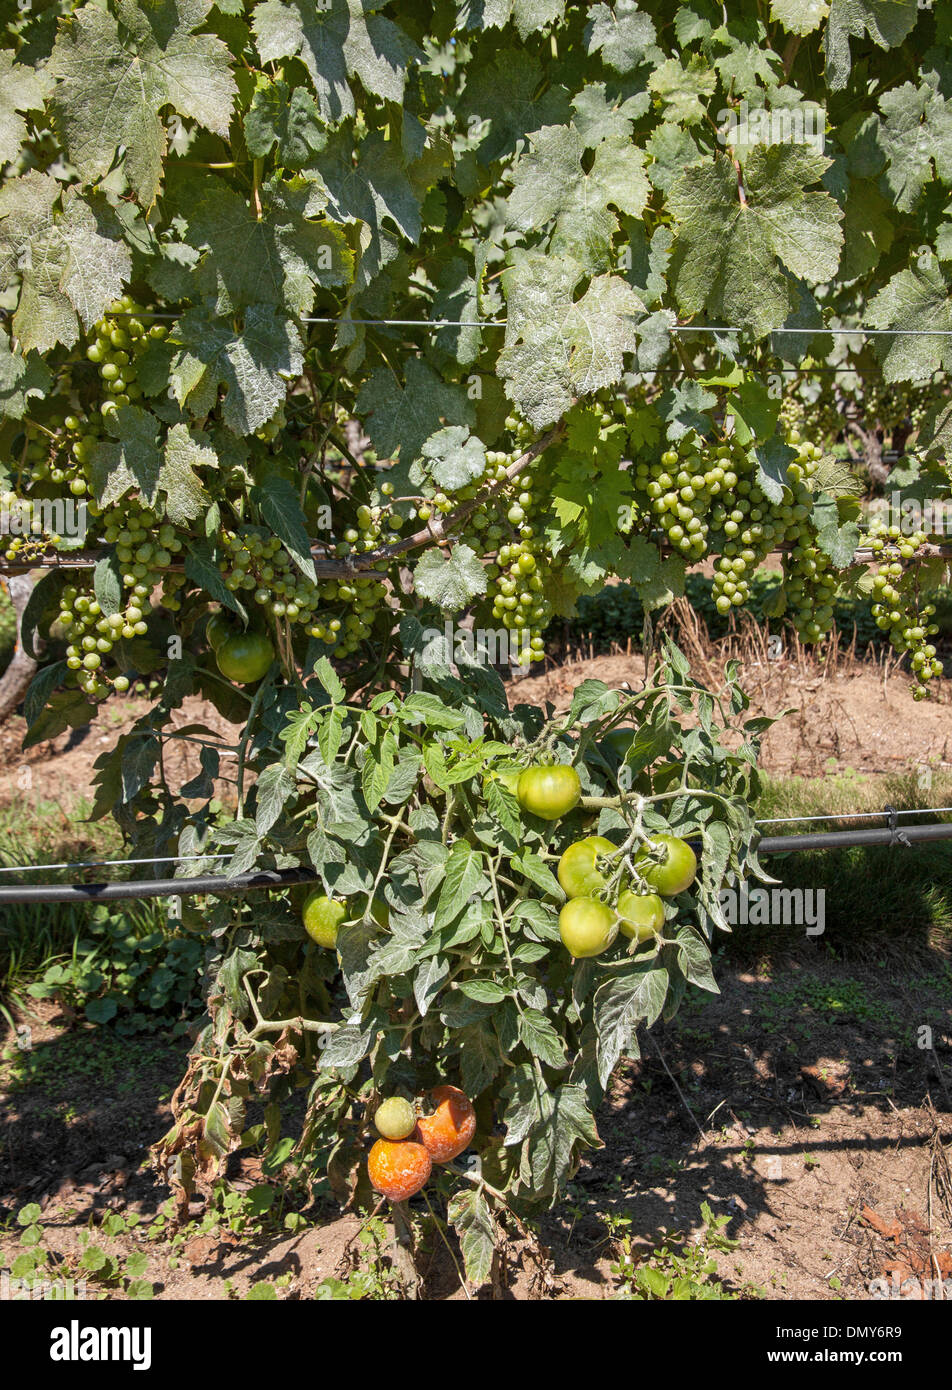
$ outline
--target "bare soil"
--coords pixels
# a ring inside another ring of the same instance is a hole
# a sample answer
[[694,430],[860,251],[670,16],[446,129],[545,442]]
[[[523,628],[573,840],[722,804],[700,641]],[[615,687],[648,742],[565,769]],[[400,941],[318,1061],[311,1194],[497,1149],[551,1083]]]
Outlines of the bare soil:
[[[828,770],[831,762],[868,773],[892,773],[921,765],[935,769],[952,767],[952,696],[939,685],[934,699],[918,703],[912,699],[911,684],[906,674],[894,671],[886,680],[876,664],[852,662],[826,676],[821,666],[791,659],[744,663],[739,680],[751,699],[751,715],[785,716],[766,734],[760,765],[772,774],[818,775]],[[544,707],[549,702],[557,713],[566,710],[579,683],[592,678],[616,688],[638,689],[645,678],[645,659],[638,653],[630,655],[607,655],[576,661],[516,680],[510,687],[510,700]],[[696,677],[715,687],[721,676],[716,662],[711,661],[709,671],[694,663]]]
[[[721,995],[692,997],[677,1018],[648,1037],[644,1059],[625,1064],[598,1119],[604,1147],[584,1160],[564,1202],[544,1218],[540,1234],[548,1256],[542,1272],[515,1244],[501,1295],[510,1299],[604,1299],[619,1288],[611,1268],[619,1253],[604,1218],[628,1219],[636,1261],[649,1257],[671,1233],[699,1233],[701,1203],[729,1219],[736,1250],[716,1255],[719,1279],[741,1297],[865,1300],[875,1279],[892,1279],[920,1298],[925,1279],[952,1277],[952,988],[950,962],[933,952],[914,962],[858,966],[838,963],[812,944],[771,973],[720,968]],[[96,1234],[96,1243],[115,1256],[146,1252],[157,1299],[242,1297],[253,1284],[286,1276],[279,1298],[310,1298],[321,1281],[355,1268],[362,1217],[322,1201],[304,1210],[306,1225],[291,1236],[277,1227],[235,1236],[224,1223],[202,1231],[203,1204],[193,1203],[191,1223],[175,1238],[151,1224],[169,1193],[146,1162],[146,1149],[170,1124],[169,1095],[181,1069],[183,1046],[154,1039],[104,1054],[99,1033],[67,1033],[54,1016],[34,1023],[35,1082],[11,1083],[11,1064],[0,1069],[0,1239],[0,1267],[9,1268],[21,1249],[14,1215],[29,1202],[40,1203],[44,1247],[61,1257],[61,1270],[78,1269],[82,1236],[108,1212],[139,1213],[141,1226],[115,1237]],[[420,1252],[425,1296],[437,1300],[467,1297],[442,1246]],[[233,1191],[266,1181],[252,1156],[230,1170]]]
[[[937,770],[952,768],[952,695],[938,686],[935,698],[916,704],[907,674],[893,671],[888,680],[874,663],[842,662],[825,675],[822,665],[790,658],[775,661],[750,659],[742,667],[741,682],[752,698],[751,714],[786,715],[765,737],[761,766],[770,773],[811,776],[828,772],[832,763],[866,773],[890,773],[922,765]],[[18,716],[0,725],[0,802],[33,803],[52,800],[66,807],[93,796],[94,763],[148,708],[143,700],[111,704],[91,726],[66,733],[23,753],[24,722]],[[510,700],[565,711],[580,681],[594,678],[612,686],[637,688],[645,678],[645,660],[637,653],[571,661],[509,682]],[[199,723],[218,734],[222,747],[236,745],[236,730],[207,702],[190,698],[174,716],[172,730]],[[170,745],[164,768],[171,787],[178,787],[198,772],[198,746],[182,741]],[[721,677],[721,663],[709,654],[694,660],[697,677],[715,686]]]

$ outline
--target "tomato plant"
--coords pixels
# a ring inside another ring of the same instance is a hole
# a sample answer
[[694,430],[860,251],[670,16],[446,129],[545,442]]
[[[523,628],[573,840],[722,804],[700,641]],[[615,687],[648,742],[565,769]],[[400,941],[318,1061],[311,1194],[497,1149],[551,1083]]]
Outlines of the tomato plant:
[[389,1097],[382,1102],[375,1112],[374,1122],[381,1137],[391,1141],[398,1141],[407,1139],[417,1127],[416,1112],[411,1104],[401,1097]]
[[233,627],[223,612],[219,611],[211,616],[206,626],[206,639],[211,649],[217,653],[219,649],[231,636],[235,635]]
[[239,684],[253,683],[261,679],[271,666],[275,655],[273,645],[263,633],[247,632],[227,636],[214,651],[220,672],[228,679]]
[[338,929],[347,914],[346,906],[341,903],[316,890],[308,896],[304,904],[302,916],[306,932],[318,946],[327,949],[334,949],[337,943]]
[[432,1158],[424,1145],[411,1139],[395,1142],[382,1138],[377,1140],[370,1151],[367,1162],[368,1174],[371,1183],[376,1190],[395,1202],[405,1201],[419,1192],[429,1179],[432,1168]]
[[664,929],[665,917],[664,903],[659,895],[653,893],[639,894],[626,889],[619,897],[616,908],[620,923],[620,929],[623,934],[639,942],[649,940]]

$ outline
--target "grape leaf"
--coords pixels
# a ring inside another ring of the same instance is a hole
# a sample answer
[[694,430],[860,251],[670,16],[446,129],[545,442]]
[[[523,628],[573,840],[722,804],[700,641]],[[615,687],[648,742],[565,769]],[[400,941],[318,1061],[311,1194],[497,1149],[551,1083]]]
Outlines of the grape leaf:
[[508,304],[505,346],[498,359],[498,370],[506,380],[508,393],[535,427],[542,428],[555,422],[571,405],[575,397],[594,392],[617,381],[622,374],[624,353],[634,351],[637,344],[636,321],[642,317],[645,308],[629,285],[616,276],[604,275],[593,278],[579,300],[572,299],[585,269],[570,257],[527,255],[503,275]]
[[[837,459],[833,454],[826,454],[817,463],[815,473],[812,480],[818,490],[829,494],[834,497],[863,497],[865,490],[864,483],[844,460]],[[890,476],[890,485],[894,481],[896,470]]]
[[435,273],[437,290],[433,300],[432,313],[434,319],[452,321],[437,332],[434,342],[439,350],[464,365],[471,363],[479,356],[483,343],[483,331],[477,327],[466,326],[478,322],[481,316],[478,283],[472,265],[459,256],[452,256]]
[[461,0],[458,11],[460,26],[467,29],[501,28],[512,19],[522,39],[526,39],[535,31],[561,19],[565,12],[565,0]]
[[444,491],[455,492],[482,477],[486,467],[485,447],[478,437],[470,435],[465,426],[448,426],[430,436],[423,445],[422,451],[429,472],[435,483]]
[[650,107],[650,98],[646,92],[640,92],[622,101],[615,94],[610,95],[605,83],[589,83],[577,93],[572,102],[573,119],[572,124],[583,140],[586,149],[594,149],[603,141],[615,138],[625,142],[630,141],[632,124],[646,114]]
[[478,596],[486,593],[487,581],[484,568],[473,550],[466,544],[457,544],[452,549],[448,560],[436,549],[428,550],[417,564],[414,571],[414,588],[419,595],[437,604],[444,613],[459,614]]
[[123,589],[121,569],[116,554],[112,551],[97,562],[93,575],[94,595],[101,608],[103,616],[110,617],[120,613],[122,606]]
[[265,0],[254,8],[252,22],[259,54],[264,63],[299,56],[310,74],[323,118],[335,123],[356,113],[356,102],[347,77],[357,77],[367,93],[402,105],[408,67],[423,58],[421,50],[392,20],[371,11],[382,7],[373,0],[322,0],[318,5],[311,0]]
[[[461,99],[460,118],[471,140],[477,141],[476,156],[483,165],[511,157],[529,133],[546,125],[563,124],[569,117],[568,92],[559,83],[553,83],[539,91],[544,71],[537,57],[524,49],[505,48],[494,55],[490,63],[474,63],[467,71],[466,87]],[[499,92],[506,92],[506,100],[500,103]]]
[[878,144],[887,162],[883,178],[900,211],[908,212],[916,205],[924,187],[933,178],[933,164],[936,174],[946,183],[952,182],[952,101],[947,101],[926,82],[918,86],[909,82],[883,93],[879,103],[885,119],[878,132]]
[[917,0],[830,0],[829,15],[824,41],[827,83],[833,91],[840,91],[848,83],[851,67],[850,38],[869,38],[883,50],[900,45],[915,26],[919,16]]
[[399,447],[401,459],[412,461],[420,456],[424,442],[438,429],[444,419],[470,425],[474,423],[473,407],[462,387],[444,381],[428,364],[416,357],[410,357],[405,364],[405,385],[401,384],[387,368],[379,368],[368,377],[358,392],[356,408],[378,453],[383,457],[392,457]]
[[8,337],[5,332],[0,332],[0,416],[6,419],[21,419],[27,410],[30,397],[44,397],[52,386],[53,378],[52,373],[42,358],[32,351],[25,355],[11,351]]
[[157,497],[163,460],[159,444],[160,427],[157,418],[139,406],[123,405],[108,417],[108,428],[115,440],[102,440],[95,445],[90,458],[90,472],[95,498],[100,507],[110,506],[132,490],[138,490],[147,505],[152,506]]
[[764,47],[762,43],[746,43],[721,29],[716,32],[715,39],[728,45],[728,52],[721,54],[714,59],[714,65],[723,87],[735,94],[758,100],[762,97],[763,89],[775,89],[783,78],[783,69],[781,56]]
[[655,67],[648,81],[648,86],[663,105],[665,120],[684,125],[697,125],[704,119],[705,111],[704,99],[712,96],[717,87],[717,74],[700,55],[693,55],[686,68],[679,59],[672,57]]
[[337,223],[360,219],[379,237],[382,230],[382,218],[389,217],[404,235],[415,242],[421,235],[420,201],[409,178],[406,160],[380,132],[375,132],[360,141],[358,160],[354,160],[353,140],[350,132],[344,132],[328,141],[327,149],[314,161],[327,189],[329,214]]
[[554,253],[571,255],[589,272],[605,271],[609,266],[612,238],[618,232],[619,222],[611,207],[636,218],[642,215],[650,194],[650,184],[644,172],[644,153],[621,136],[614,136],[598,145],[590,171],[584,168],[585,141],[573,126],[543,128],[531,137],[531,148],[516,161],[508,207],[510,225],[524,232],[539,231],[554,221],[551,248]]
[[742,199],[733,162],[719,154],[713,164],[686,171],[670,190],[668,205],[679,226],[673,262],[673,277],[679,304],[687,314],[706,310],[761,336],[780,326],[799,301],[793,286],[781,267],[817,283],[830,278],[836,273],[843,237],[839,224],[843,214],[827,192],[806,192],[806,187],[820,178],[830,161],[805,147],[792,145],[753,146],[744,164],[744,193]]
[[839,273],[844,280],[853,280],[866,275],[874,268],[883,254],[889,250],[895,235],[895,212],[891,202],[885,198],[878,185],[866,180],[852,180],[846,205],[843,225],[844,243]]
[[780,435],[773,435],[763,444],[756,447],[753,451],[757,461],[757,479],[766,497],[776,505],[782,501],[784,487],[790,488],[787,473],[788,466],[796,457],[796,451],[784,441]]
[[313,559],[311,554],[306,522],[297,491],[292,483],[280,474],[274,474],[259,486],[252,489],[251,497],[260,510],[262,518],[276,536],[281,540],[299,569],[312,583],[316,583],[316,573]]
[[613,9],[603,2],[591,6],[589,12],[590,17],[585,29],[586,50],[590,53],[598,51],[606,64],[622,74],[630,73],[643,61],[648,47],[654,43],[656,32],[652,18],[640,11],[633,0],[616,0]]
[[0,165],[15,160],[27,138],[27,124],[17,112],[38,110],[43,107],[45,95],[45,83],[41,80],[42,74],[22,64],[15,63],[13,54],[5,49],[0,51]]
[[94,182],[106,176],[120,148],[128,181],[141,202],[151,206],[158,191],[168,139],[159,112],[167,106],[219,135],[226,137],[236,85],[230,71],[229,51],[219,38],[192,32],[206,21],[212,0],[153,0],[147,7],[128,0],[114,0],[115,16],[96,3],[86,3],[64,21],[50,61],[50,71],[58,80],[51,103],[69,155],[84,182]]
[[303,364],[301,341],[293,324],[277,314],[271,305],[251,305],[244,314],[243,329],[213,316],[205,307],[187,311],[176,324],[172,340],[180,347],[173,361],[170,382],[176,398],[182,406],[188,403],[196,417],[209,413],[217,404],[219,386],[227,387],[223,408],[224,423],[238,435],[254,432],[272,417],[286,397],[286,376],[297,375]]
[[923,420],[916,443],[917,449],[921,451],[926,459],[936,459],[943,462],[952,455],[952,402],[944,398],[932,404],[928,409]]
[[705,159],[690,132],[676,125],[665,122],[654,129],[648,138],[646,148],[651,160],[647,167],[647,174],[654,187],[666,193],[687,168],[705,163]]
[[191,276],[200,295],[217,298],[216,313],[225,315],[251,303],[284,306],[295,315],[309,314],[317,287],[340,287],[351,282],[354,256],[341,228],[330,222],[308,220],[308,205],[313,185],[301,179],[292,182],[272,181],[262,190],[263,216],[258,219],[242,196],[217,178],[204,178],[200,197],[188,217],[191,243],[207,250]]
[[278,163],[293,170],[302,168],[326,147],[327,128],[309,91],[303,86],[289,87],[285,81],[267,82],[256,90],[244,121],[245,144],[253,158],[266,158],[277,145]]
[[69,346],[77,341],[80,321],[87,330],[120,292],[131,271],[131,255],[120,239],[120,227],[115,214],[100,194],[85,199],[72,189],[65,189],[49,175],[33,171],[0,187],[0,285],[8,286],[17,274],[21,277],[20,297],[13,324],[21,349],[45,351],[60,343]]
[[927,336],[880,337],[873,339],[873,346],[882,363],[886,381],[927,381],[940,367],[948,371],[952,365],[952,337],[928,336],[926,332],[931,327],[947,334],[952,330],[952,299],[938,263],[933,256],[927,255],[894,276],[873,299],[868,306],[868,318],[872,327],[910,329]]
[[195,470],[199,467],[218,469],[218,460],[214,450],[198,437],[193,436],[183,423],[176,423],[169,432],[164,447],[164,458],[159,477],[159,487],[167,494],[166,513],[168,520],[175,525],[184,525],[204,512],[211,500]]
[[771,0],[771,19],[780,22],[787,31],[802,37],[815,31],[829,14],[829,0]]

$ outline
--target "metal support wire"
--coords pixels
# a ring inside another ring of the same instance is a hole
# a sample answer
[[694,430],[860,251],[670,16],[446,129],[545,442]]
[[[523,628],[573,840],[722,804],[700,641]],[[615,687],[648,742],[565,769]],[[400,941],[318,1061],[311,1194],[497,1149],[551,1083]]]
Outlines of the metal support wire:
[[[256,890],[276,891],[294,885],[319,881],[313,870],[297,868],[249,872],[229,877],[213,875],[176,879],[136,880],[88,885],[46,884],[0,886],[0,906],[21,903],[96,903],[148,898],[243,894]],[[888,827],[759,838],[755,845],[758,853],[766,856],[808,851],[822,851],[853,847],[902,846],[910,848],[919,843],[952,839],[952,823],[941,822],[899,829],[894,821]]]
[[[502,328],[507,327],[508,319],[494,319],[461,321],[448,319],[424,319],[351,318],[338,316],[300,316],[299,322],[307,324],[424,328],[438,330],[450,327],[473,328]],[[782,327],[769,331],[767,336],[802,336],[843,335],[919,337],[952,337],[952,329],[873,328],[864,326],[849,327],[820,325],[812,327]],[[749,327],[724,325],[676,324],[666,326],[668,334],[692,333],[711,334],[727,333],[742,334],[749,332]],[[143,309],[122,311],[109,315],[114,318],[131,317],[141,320],[176,320],[181,317],[181,313]],[[12,311],[0,308],[0,317],[9,317]],[[620,317],[638,317],[635,315],[620,315]]]

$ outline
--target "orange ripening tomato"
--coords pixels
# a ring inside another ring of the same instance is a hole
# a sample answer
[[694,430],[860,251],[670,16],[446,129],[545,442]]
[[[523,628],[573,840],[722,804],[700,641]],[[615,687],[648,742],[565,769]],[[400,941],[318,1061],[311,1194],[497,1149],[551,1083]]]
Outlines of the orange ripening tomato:
[[476,1115],[471,1100],[459,1089],[450,1085],[439,1085],[429,1093],[437,1107],[434,1113],[419,1119],[417,1128],[421,1139],[434,1162],[446,1163],[458,1156],[471,1143],[476,1127]]
[[374,1188],[392,1201],[405,1201],[419,1191],[427,1181],[432,1171],[432,1160],[429,1152],[423,1144],[413,1139],[391,1141],[381,1138],[375,1142],[368,1157],[368,1176]]

